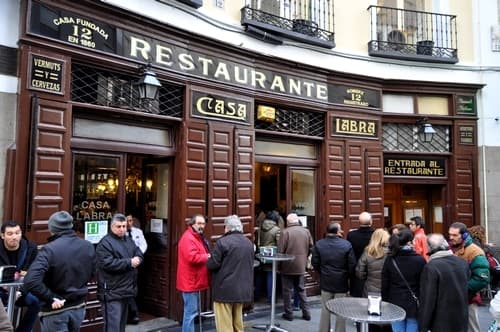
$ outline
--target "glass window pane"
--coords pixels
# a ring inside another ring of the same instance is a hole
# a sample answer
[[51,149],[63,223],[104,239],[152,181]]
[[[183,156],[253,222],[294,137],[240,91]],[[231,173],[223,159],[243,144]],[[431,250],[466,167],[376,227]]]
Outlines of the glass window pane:
[[292,209],[295,210],[298,215],[315,216],[315,174],[314,170],[298,170],[296,169],[291,171],[292,177]]
[[417,101],[418,101],[418,114],[439,115],[449,115],[449,111],[448,106],[449,105],[447,97],[418,97]]
[[392,113],[396,113],[413,114],[414,112],[413,97],[405,95],[399,95],[383,94],[383,112]]
[[112,216],[117,210],[117,194],[120,185],[118,173],[119,157],[114,157],[76,154],[74,158],[73,181],[72,213],[76,226],[76,230],[83,233],[84,221],[93,221],[110,220]]
[[316,149],[314,145],[298,144],[293,144],[276,142],[264,141],[256,141],[256,155],[279,156],[297,158],[316,159]]

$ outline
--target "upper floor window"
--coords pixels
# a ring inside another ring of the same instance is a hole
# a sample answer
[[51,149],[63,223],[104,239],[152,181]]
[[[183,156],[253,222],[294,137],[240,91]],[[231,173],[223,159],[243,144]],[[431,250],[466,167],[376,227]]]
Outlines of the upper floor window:
[[334,42],[333,25],[333,0],[246,0],[244,9],[242,7],[242,15],[241,22],[246,27],[248,32],[259,34],[259,29],[263,30],[262,37],[270,33],[276,36],[275,40],[285,37],[320,46],[331,48],[335,46]]
[[456,16],[425,11],[425,0],[379,0],[376,6],[369,6],[371,21],[371,40],[369,44],[369,55],[376,56],[412,60],[429,62],[458,63],[456,43],[457,39]]

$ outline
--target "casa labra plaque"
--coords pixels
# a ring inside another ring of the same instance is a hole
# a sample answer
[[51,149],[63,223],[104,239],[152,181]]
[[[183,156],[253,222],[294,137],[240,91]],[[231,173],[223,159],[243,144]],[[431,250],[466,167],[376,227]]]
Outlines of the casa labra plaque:
[[348,136],[368,138],[378,138],[378,124],[376,120],[359,119],[351,118],[336,117],[332,119],[332,129],[331,136]]
[[234,96],[216,94],[200,91],[193,91],[192,96],[192,111],[191,113],[193,117],[206,118],[214,120],[233,122],[249,125],[250,123],[250,116],[253,104],[251,100],[233,97]]
[[30,64],[29,71],[30,69],[28,84],[28,89],[41,91],[60,95],[64,94],[64,81],[65,61],[36,54],[30,54]]

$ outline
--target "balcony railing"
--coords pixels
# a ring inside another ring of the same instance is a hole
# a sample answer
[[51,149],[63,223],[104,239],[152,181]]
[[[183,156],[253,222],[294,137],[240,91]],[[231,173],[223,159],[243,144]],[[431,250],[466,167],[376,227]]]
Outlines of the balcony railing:
[[246,27],[248,32],[262,31],[262,38],[270,34],[277,37],[272,40],[280,40],[281,37],[285,37],[303,42],[328,48],[335,48],[333,26],[333,0],[246,0],[246,4],[241,10],[241,23]]
[[371,18],[371,39],[368,45],[369,55],[376,56],[426,62],[458,63],[457,50],[457,37],[456,16],[386,7],[376,6],[368,7]]

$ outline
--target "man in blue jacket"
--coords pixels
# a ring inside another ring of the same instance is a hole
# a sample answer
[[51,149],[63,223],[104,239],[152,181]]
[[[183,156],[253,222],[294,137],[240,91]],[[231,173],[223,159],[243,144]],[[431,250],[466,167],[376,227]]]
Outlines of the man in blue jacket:
[[49,243],[45,244],[31,265],[24,279],[26,290],[32,293],[39,299],[41,304],[40,317],[41,328],[42,332],[64,331],[78,331],[85,316],[85,302],[88,291],[87,284],[95,272],[95,250],[91,243],[77,236],[73,229],[73,218],[67,211],[60,211],[51,215],[48,221],[48,228],[52,236],[48,239]]
[[[315,270],[319,272],[320,276],[320,281],[322,308],[320,321],[319,332],[329,332],[331,323],[331,315],[326,306],[326,302],[332,298],[345,297],[349,289],[349,278],[353,275],[356,264],[356,260],[352,246],[350,242],[341,238],[341,227],[339,223],[332,223],[327,226],[327,233],[325,238],[317,241],[313,249],[311,262]],[[346,328],[345,320],[337,316],[335,327],[335,331],[340,332],[345,332]]]

